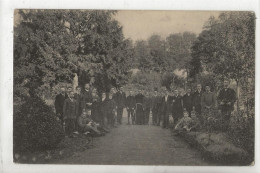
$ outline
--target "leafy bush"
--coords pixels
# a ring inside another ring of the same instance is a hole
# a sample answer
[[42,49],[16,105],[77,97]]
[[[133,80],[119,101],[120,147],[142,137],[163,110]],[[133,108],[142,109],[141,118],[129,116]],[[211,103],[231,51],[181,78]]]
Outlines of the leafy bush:
[[230,129],[228,133],[230,137],[235,144],[240,146],[246,150],[250,153],[252,157],[254,156],[255,130],[255,123],[254,114],[253,110],[250,114],[252,116],[246,116],[246,112],[241,110],[242,111],[236,112],[234,113],[234,117],[233,115],[230,124]]
[[14,129],[13,135],[14,137],[14,152],[25,151],[44,150],[55,147],[64,137],[64,133],[60,123],[56,119],[54,113],[49,106],[47,106],[38,96],[33,98],[27,98],[25,102],[21,106],[20,110],[16,110],[14,116],[14,123],[13,121]]
[[201,114],[204,123],[200,125],[202,130],[206,130],[210,132],[213,132],[222,131],[223,125],[222,118],[221,114],[218,109],[215,108],[211,109],[204,109],[202,112],[202,116]]
[[139,71],[131,78],[129,83],[134,84],[136,86],[141,86],[136,88],[140,89],[144,89],[148,91],[152,91],[156,88],[160,88],[161,84],[161,75],[159,73],[153,72],[152,73],[144,72]]
[[[239,112],[234,111],[232,114],[230,122],[227,131],[224,131],[235,145],[246,150],[249,154],[249,158],[247,159],[253,160],[254,156],[254,143],[255,135],[254,137],[255,128],[254,111],[250,112],[250,116],[246,116],[248,112],[240,110]],[[203,111],[202,116],[204,120],[204,123],[201,130],[203,131],[207,130],[209,132],[219,132],[223,131],[222,126],[225,122],[221,121],[221,113],[218,112],[218,110],[212,110],[211,109]]]

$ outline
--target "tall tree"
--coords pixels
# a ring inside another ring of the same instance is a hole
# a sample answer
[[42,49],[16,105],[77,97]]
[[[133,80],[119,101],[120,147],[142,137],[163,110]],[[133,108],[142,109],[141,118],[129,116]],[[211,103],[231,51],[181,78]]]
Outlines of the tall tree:
[[187,65],[188,63],[191,59],[191,47],[196,39],[196,35],[193,33],[188,32],[184,32],[184,33],[173,34],[169,35],[166,39],[166,44],[167,56],[169,60],[172,70],[176,69],[176,68],[188,70],[189,67]]
[[138,40],[140,41],[136,41],[134,48],[135,54],[136,59],[138,64],[138,68],[142,71],[148,72],[148,71],[152,70],[153,66],[154,65],[150,54],[150,50],[146,41],[142,40]]
[[22,19],[18,25],[14,29],[14,93],[20,96],[33,95],[42,91],[59,81],[63,80],[70,81],[72,77],[71,71],[75,70],[75,66],[70,63],[69,55],[74,53],[77,48],[76,44],[77,42],[73,35],[67,32],[63,21],[62,20],[62,14],[60,11],[52,10],[21,10],[19,13]]
[[[207,23],[206,23],[204,31],[200,34],[192,49],[192,54],[193,60],[191,61],[193,68],[194,74],[198,74],[201,71],[208,71],[217,74],[223,78],[227,78],[235,80],[237,84],[237,90],[242,81],[246,81],[245,83],[247,84],[248,78],[254,79],[255,43],[255,18],[254,13],[248,12],[225,12],[220,15],[217,19],[211,17]],[[238,96],[239,98],[239,89],[237,91]]]
[[[71,82],[74,73],[79,71],[81,84],[92,78],[101,79],[107,79],[108,85],[121,85],[127,80],[127,76],[130,66],[127,65],[132,55],[131,51],[132,46],[130,41],[124,39],[121,26],[113,17],[116,11],[78,10],[19,10],[21,20],[14,29],[14,86],[15,94],[20,95],[32,95],[49,88],[59,82],[64,81]],[[104,88],[96,86],[100,89],[104,90]],[[97,80],[94,84],[98,84]]]
[[165,42],[166,41],[163,41],[159,35],[153,35],[148,38],[148,46],[150,51],[150,55],[154,65],[153,64],[153,68],[152,66],[153,71],[159,72],[161,73],[167,70],[168,69],[168,65],[166,57]]

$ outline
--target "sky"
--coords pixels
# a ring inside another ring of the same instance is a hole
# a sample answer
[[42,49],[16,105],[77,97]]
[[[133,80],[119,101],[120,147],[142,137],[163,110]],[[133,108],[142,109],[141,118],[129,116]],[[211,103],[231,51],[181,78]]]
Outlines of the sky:
[[118,12],[115,17],[120,23],[123,27],[123,31],[125,38],[129,38],[134,41],[142,39],[146,39],[153,34],[159,34],[164,38],[173,33],[181,33],[187,31],[192,32],[198,35],[202,31],[204,23],[208,20],[211,15],[217,17],[222,12],[214,11],[156,11],[141,11],[143,10],[137,11],[123,10]]

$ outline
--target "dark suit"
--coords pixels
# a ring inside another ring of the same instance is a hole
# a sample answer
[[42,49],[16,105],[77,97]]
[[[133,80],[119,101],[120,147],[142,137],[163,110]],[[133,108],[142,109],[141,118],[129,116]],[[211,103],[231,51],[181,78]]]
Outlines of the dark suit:
[[143,124],[144,112],[143,108],[144,96],[142,94],[138,94],[135,96],[136,104],[136,124],[140,125]]
[[152,99],[152,118],[154,126],[156,124],[157,124],[158,118],[158,114],[159,110],[158,112],[159,106],[161,99],[159,96],[154,96]]
[[115,103],[114,99],[112,99],[106,98],[103,104],[104,105],[105,105],[104,113],[105,111],[106,113],[106,114],[108,122],[109,125],[114,126],[115,121],[114,116],[115,116],[115,112],[114,112],[116,108],[116,101]]
[[100,112],[101,124],[104,125],[105,125],[105,120],[107,120],[106,104],[106,99],[102,100],[101,99],[99,106]]
[[182,97],[178,95],[179,96],[175,96],[175,94],[172,98],[172,115],[174,120],[174,124],[176,124],[178,121],[183,115],[182,101]]
[[183,97],[183,110],[185,108],[189,113],[189,117],[192,109],[192,95],[191,94],[187,95],[189,94],[185,94]]
[[[162,96],[160,107],[160,112],[162,117],[163,123],[163,128],[168,128],[169,124],[169,115],[172,114],[172,96],[168,96],[167,100],[166,101],[166,96],[164,96],[163,98]],[[160,119],[159,122],[157,123],[160,123]]]
[[65,95],[59,94],[55,97],[55,106],[56,114],[60,120],[61,122],[62,128],[63,126],[64,121],[63,117],[64,119],[63,114],[63,107],[65,99]]
[[[236,100],[236,94],[234,90],[230,88],[226,88],[228,89],[223,89],[220,91],[217,100],[218,98],[219,105],[222,101],[224,104],[219,106],[221,106],[222,113],[223,112],[232,111],[234,108],[234,104]],[[227,104],[229,102],[232,104]]]
[[145,97],[144,100],[144,124],[148,124],[149,122],[149,118],[151,106],[151,99],[149,97]]
[[[222,120],[223,128],[224,132],[228,127],[230,119],[231,113],[232,112],[234,108],[234,104],[236,100],[236,94],[234,90],[230,88],[226,88],[228,89],[222,89],[219,93],[218,98],[217,98],[219,103],[222,115]],[[223,102],[222,104],[220,103]],[[231,104],[228,104],[229,103]]]
[[200,116],[201,114],[201,101],[202,91],[199,92],[197,91],[193,94],[192,99],[192,106],[196,107],[195,108],[195,110]]
[[89,91],[83,90],[82,93],[82,98],[83,96],[82,100],[83,98],[83,103],[82,103],[84,108],[86,109],[88,107],[87,104],[88,103],[92,103],[92,97],[90,89]]
[[133,96],[128,96],[126,99],[126,104],[128,115],[128,123],[129,125],[129,120],[130,116],[132,120],[132,125],[135,121],[134,112],[136,101],[135,102],[135,97]]
[[118,93],[117,91],[115,98],[116,98],[117,110],[117,121],[120,125],[122,122],[122,118],[123,110],[125,106],[126,102],[126,95],[123,91],[121,94],[120,90]]
[[74,96],[74,97],[76,104],[76,118],[75,129],[78,130],[78,119],[82,113],[83,107],[84,109],[83,100],[83,95],[81,94],[77,94],[77,92]]
[[95,100],[93,100],[91,108],[91,119],[95,121],[96,122],[100,123],[101,121],[101,116],[100,118],[101,114],[100,106],[100,102],[97,97]]
[[75,93],[74,98],[76,102],[76,114],[78,118],[82,113],[82,111],[84,107],[83,102],[84,102],[83,98],[84,99],[82,94],[76,94]]

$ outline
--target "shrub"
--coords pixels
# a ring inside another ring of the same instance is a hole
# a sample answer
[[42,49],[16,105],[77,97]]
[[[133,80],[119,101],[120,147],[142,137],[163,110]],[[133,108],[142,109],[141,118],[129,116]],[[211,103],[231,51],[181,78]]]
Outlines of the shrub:
[[252,116],[247,116],[245,111],[241,110],[239,112],[235,112],[233,117],[232,117],[230,125],[230,129],[228,133],[233,142],[237,145],[240,146],[249,152],[250,155],[251,153],[252,160],[254,156],[255,130],[255,123],[254,114],[253,110],[250,114]]
[[44,103],[38,96],[34,98],[27,98],[25,102],[21,106],[20,110],[16,110],[14,116],[14,123],[13,121],[14,129],[13,135],[14,137],[14,151],[16,152],[23,151],[27,151],[44,150],[55,147],[64,137],[64,133],[61,124],[56,120],[55,115],[51,108]]
[[221,114],[218,109],[214,108],[212,109],[204,109],[202,112],[202,116],[204,124],[201,125],[201,128],[210,132],[212,132],[221,131],[223,127],[222,127],[223,125],[222,118]]

